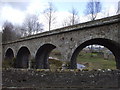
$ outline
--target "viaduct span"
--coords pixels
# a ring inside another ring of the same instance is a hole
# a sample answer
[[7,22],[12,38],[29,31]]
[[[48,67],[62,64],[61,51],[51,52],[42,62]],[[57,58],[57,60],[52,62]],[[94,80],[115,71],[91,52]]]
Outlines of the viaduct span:
[[62,56],[62,60],[71,62],[70,63],[70,68],[76,68],[76,58],[79,52],[85,47],[89,45],[96,44],[101,45],[106,47],[114,54],[116,62],[116,68],[119,69],[120,69],[120,15],[115,15],[117,16],[114,16],[97,20],[79,24],[58,29],[46,32],[41,33],[27,37],[14,41],[2,44],[3,48],[3,58],[11,58],[15,57],[16,59],[16,63],[15,67],[18,68],[28,68],[31,62],[29,62],[33,59],[35,59],[36,63],[36,68],[43,69],[45,69],[49,67],[48,60],[49,55],[52,50],[56,48],[59,50]]

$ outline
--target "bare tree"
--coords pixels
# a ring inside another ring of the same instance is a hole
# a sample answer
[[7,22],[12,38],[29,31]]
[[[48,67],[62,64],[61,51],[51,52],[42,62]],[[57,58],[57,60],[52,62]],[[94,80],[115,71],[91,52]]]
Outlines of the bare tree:
[[72,8],[70,12],[71,12],[70,21],[72,25],[77,24],[79,22],[78,11],[74,8]]
[[44,12],[46,18],[48,22],[48,26],[50,26],[48,28],[50,32],[52,26],[55,22],[56,19],[55,14],[56,10],[54,6],[50,1],[48,4],[48,8],[45,9]]
[[67,26],[77,24],[79,23],[79,19],[78,12],[75,8],[72,8],[70,12],[70,16],[67,17],[69,18],[66,18],[63,22],[63,26]]
[[7,21],[6,21],[3,26],[2,28],[3,28],[2,40],[3,42],[7,42],[12,40],[12,31],[13,27],[12,23],[11,23]]
[[25,19],[23,26],[23,28],[21,30],[24,35],[30,35],[35,34],[43,30],[43,26],[40,22],[39,24],[38,16],[36,15],[28,15]]
[[2,41],[5,42],[6,42],[18,39],[19,37],[20,39],[20,35],[18,34],[17,33],[14,28],[14,25],[10,22],[6,21],[3,25],[2,30],[3,31],[2,36]]
[[90,15],[90,20],[95,20],[97,16],[97,15],[101,10],[101,6],[102,8],[101,3],[99,0],[90,0],[87,4],[85,12],[86,15]]
[[[22,26],[18,25],[14,25],[14,31],[18,33],[16,34],[20,37],[22,37],[26,36],[25,33],[26,35],[25,30]],[[23,31],[23,29],[24,29],[24,30]]]

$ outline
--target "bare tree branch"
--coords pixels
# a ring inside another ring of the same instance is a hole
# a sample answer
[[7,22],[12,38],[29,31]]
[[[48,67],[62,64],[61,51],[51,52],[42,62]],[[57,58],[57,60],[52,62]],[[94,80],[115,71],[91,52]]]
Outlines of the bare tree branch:
[[25,29],[25,33],[24,31],[25,35],[27,35],[25,34],[30,35],[35,34],[43,30],[43,25],[40,23],[39,22],[38,16],[36,15],[28,15],[25,19],[23,26],[23,30],[22,28],[23,32]]
[[72,16],[70,18],[71,24],[73,25],[78,23],[79,22],[78,11],[74,8],[72,8],[71,11]]
[[78,11],[74,8],[72,8],[70,12],[72,14],[70,16],[63,21],[63,26],[67,26],[77,24],[79,23]]
[[102,8],[101,3],[99,0],[90,0],[87,4],[85,13],[86,15],[90,15],[90,20],[95,20],[97,16],[97,15],[101,10],[101,6]]
[[44,13],[47,20],[48,21],[49,31],[51,30],[51,26],[52,26],[56,19],[55,14],[56,10],[54,6],[50,1],[48,4],[48,8],[44,10]]

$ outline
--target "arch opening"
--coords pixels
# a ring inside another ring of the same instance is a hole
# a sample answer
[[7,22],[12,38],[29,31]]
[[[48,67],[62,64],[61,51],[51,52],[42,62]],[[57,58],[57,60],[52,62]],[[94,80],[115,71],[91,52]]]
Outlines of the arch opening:
[[12,60],[14,58],[14,54],[12,49],[11,48],[7,49],[7,50],[5,54],[5,60]]
[[15,68],[28,68],[29,66],[30,52],[28,48],[26,47],[21,47],[18,52],[17,55],[15,64]]
[[51,44],[45,44],[39,48],[36,54],[35,60],[36,64],[35,68],[36,67],[38,69],[49,69],[50,68],[49,65],[48,61],[49,57],[50,54],[52,50],[56,48],[57,47]]
[[105,47],[110,50],[113,54],[115,58],[116,64],[116,68],[119,69],[120,69],[120,54],[119,56],[120,52],[120,45],[117,43],[113,41],[108,39],[96,38],[97,39],[92,39],[85,42],[78,46],[73,53],[71,59],[70,64],[70,68],[73,69],[77,68],[77,58],[79,54],[79,52],[81,52],[86,46],[93,45],[100,45]]
[[14,53],[12,49],[10,48],[9,47],[5,53],[5,56],[3,62],[2,63],[2,67],[5,68],[10,68],[14,66]]

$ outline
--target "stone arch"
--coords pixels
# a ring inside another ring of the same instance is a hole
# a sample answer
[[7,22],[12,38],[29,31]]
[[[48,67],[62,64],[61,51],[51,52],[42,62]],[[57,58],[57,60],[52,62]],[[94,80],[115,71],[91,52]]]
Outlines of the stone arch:
[[26,47],[24,46],[20,48],[18,52],[16,57],[15,68],[28,68],[29,67],[29,63],[30,55],[31,55],[29,49]]
[[5,53],[5,58],[3,59],[8,60],[12,60],[14,57],[14,53],[12,49],[10,48],[8,48]]
[[114,41],[108,39],[100,38],[96,38],[94,39],[93,39],[86,41],[77,47],[74,51],[71,58],[70,63],[70,67],[71,69],[75,69],[76,67],[76,60],[77,56],[82,49],[89,45],[98,44],[96,45],[101,45],[107,48],[114,54],[116,62],[116,68],[119,69],[120,69],[120,44],[119,44]]
[[56,46],[51,44],[45,44],[39,48],[36,54],[35,58],[36,64],[36,68],[39,69],[45,69],[49,68],[48,61],[49,55],[52,50],[56,48]]

